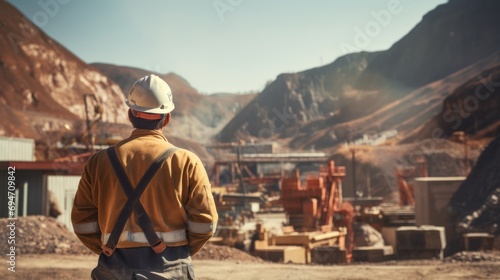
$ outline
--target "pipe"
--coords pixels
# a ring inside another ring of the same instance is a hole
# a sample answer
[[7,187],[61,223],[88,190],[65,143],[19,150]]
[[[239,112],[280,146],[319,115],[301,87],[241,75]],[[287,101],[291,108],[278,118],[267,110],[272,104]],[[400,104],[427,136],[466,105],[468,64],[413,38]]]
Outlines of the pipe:
[[353,190],[353,197],[356,198],[357,196],[356,178],[356,170],[355,153],[355,149],[353,148],[351,148],[352,162],[352,172]]
[[24,182],[23,187],[23,217],[26,217],[27,215],[28,197],[28,183],[26,182]]

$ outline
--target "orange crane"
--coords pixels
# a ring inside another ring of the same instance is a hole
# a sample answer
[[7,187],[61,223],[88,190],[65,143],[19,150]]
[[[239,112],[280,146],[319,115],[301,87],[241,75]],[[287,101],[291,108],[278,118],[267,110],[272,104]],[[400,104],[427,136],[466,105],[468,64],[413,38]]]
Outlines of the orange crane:
[[413,184],[408,182],[412,179],[416,177],[428,177],[427,166],[426,160],[422,157],[418,157],[415,161],[417,166],[408,167],[404,168],[400,168],[396,170],[396,177],[399,189],[400,200],[399,202],[401,206],[410,205],[415,205],[414,188]]
[[334,222],[336,227],[344,227],[347,229],[346,252],[349,258],[353,248],[354,234],[352,228],[352,224],[354,217],[354,210],[350,202],[342,202],[342,179],[345,175],[345,167],[341,166],[335,166],[334,161],[329,161],[328,166],[321,166],[319,174],[307,176],[303,185],[298,169],[291,178],[285,178],[281,180],[281,198],[284,209],[289,218],[289,223],[297,231],[314,231],[318,230],[324,232],[333,231]]

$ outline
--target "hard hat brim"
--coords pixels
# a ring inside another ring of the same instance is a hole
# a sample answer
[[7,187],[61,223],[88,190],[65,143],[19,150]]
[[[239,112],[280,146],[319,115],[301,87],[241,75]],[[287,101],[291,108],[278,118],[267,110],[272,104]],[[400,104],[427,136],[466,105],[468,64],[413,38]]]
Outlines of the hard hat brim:
[[125,101],[125,102],[128,107],[134,110],[141,112],[155,114],[165,114],[169,113],[174,110],[175,107],[173,103],[171,105],[164,108],[148,108],[139,106],[135,104],[131,104],[127,98]]

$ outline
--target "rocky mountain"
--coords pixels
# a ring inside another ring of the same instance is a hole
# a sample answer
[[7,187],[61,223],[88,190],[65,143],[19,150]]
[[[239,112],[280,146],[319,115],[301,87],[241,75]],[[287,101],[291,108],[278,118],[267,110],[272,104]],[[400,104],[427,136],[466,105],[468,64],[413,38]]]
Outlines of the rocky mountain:
[[[123,123],[127,122],[121,90],[115,83],[68,51],[61,45],[49,37],[16,9],[5,1],[0,1],[0,82],[2,86],[0,90],[0,115],[4,121],[0,125],[0,135],[42,139],[52,132],[75,128],[77,122],[86,118],[85,95],[90,94],[95,95],[88,100],[89,106],[94,107],[98,106],[105,109],[100,112],[102,121],[114,123]],[[97,113],[86,111],[91,114]]]
[[[362,79],[365,85],[375,77],[379,79],[382,86],[387,83],[398,84],[402,87],[416,88],[428,83],[441,79],[487,56],[500,49],[500,18],[496,15],[500,7],[500,2],[493,0],[451,0],[447,3],[439,6],[425,15],[421,21],[405,36],[398,41],[388,50],[380,53],[367,67]],[[377,86],[377,82],[372,85]]]
[[[214,135],[248,103],[256,95],[252,94],[221,94],[202,95],[183,78],[174,73],[162,74],[154,73],[162,78],[168,83],[172,90],[174,103],[176,107],[172,114],[173,118],[167,130],[171,134],[181,138],[192,139],[199,143],[207,143],[211,141]],[[119,85],[123,93],[127,95],[131,87],[136,80],[151,73],[151,71],[130,67],[99,63],[90,64]]]
[[332,64],[298,73],[286,74],[281,74],[271,83],[251,102],[222,129],[218,136],[219,140],[225,142],[248,138],[271,138],[276,135],[287,136],[300,125],[339,114],[350,100],[369,99],[375,92],[356,89],[358,79],[366,67],[378,53],[373,53],[362,52],[348,55],[338,59]]
[[[351,142],[366,145],[379,144],[391,137],[394,143],[406,143],[435,138],[448,138],[456,131],[465,131],[470,134],[479,134],[484,128],[491,132],[492,126],[498,125],[500,118],[496,107],[494,92],[488,92],[494,88],[497,77],[491,73],[500,64],[500,50],[483,59],[444,78],[422,86],[408,93],[403,97],[387,104],[369,115],[349,121],[336,121],[336,116],[299,126],[289,142],[292,148],[309,149],[313,147],[320,149],[328,148],[336,144]],[[475,88],[483,86],[481,93],[475,94]],[[485,132],[483,136],[495,136]],[[475,129],[469,126],[474,125],[471,121],[477,126]],[[461,100],[457,100],[460,95]]]
[[[437,96],[442,96],[433,100],[433,89],[443,80],[446,85],[446,78],[477,62],[490,56],[500,49],[500,18],[495,14],[500,8],[500,2],[492,0],[451,0],[425,15],[419,24],[388,50],[374,53],[359,53],[349,54],[338,59],[329,65],[297,73],[280,75],[220,131],[218,138],[222,141],[231,141],[250,138],[285,139],[295,147],[329,148],[348,140],[353,140],[366,134],[379,134],[397,127],[404,130],[415,129],[415,125],[407,129],[402,124],[406,121],[398,119],[402,113],[420,115],[419,121],[424,123],[431,119],[437,111],[428,111],[424,115],[418,109],[424,106],[406,107],[380,126],[373,126],[368,130],[356,128],[346,124],[364,118],[368,123],[374,113],[380,115],[383,108],[405,102],[409,104],[416,95],[428,95],[431,101],[439,102],[440,98],[449,94],[444,87]],[[455,76],[456,83],[465,77]],[[341,129],[330,129],[337,124]],[[310,137],[310,132],[317,132],[314,137]],[[470,70],[465,78],[469,79]]]
[[[467,176],[466,170],[470,170],[489,141],[498,134],[500,119],[498,107],[498,98],[500,50],[489,56],[444,78],[422,86],[408,93],[402,98],[390,103],[371,114],[348,122],[336,123],[335,116],[328,119],[314,122],[299,127],[297,135],[291,138],[288,143],[294,149],[309,149],[313,148],[331,151],[336,162],[347,167],[347,174],[352,174],[355,167],[356,183],[351,175],[345,177],[343,183],[347,187],[344,191],[345,196],[354,196],[353,190],[355,185],[358,192],[384,197],[386,202],[398,203],[396,170],[418,167],[417,159],[425,159],[428,176]],[[330,143],[341,144],[345,143],[352,139],[350,147],[342,144],[333,149]],[[454,136],[455,132],[466,132],[466,140],[461,136]],[[356,167],[351,164],[354,160]]]

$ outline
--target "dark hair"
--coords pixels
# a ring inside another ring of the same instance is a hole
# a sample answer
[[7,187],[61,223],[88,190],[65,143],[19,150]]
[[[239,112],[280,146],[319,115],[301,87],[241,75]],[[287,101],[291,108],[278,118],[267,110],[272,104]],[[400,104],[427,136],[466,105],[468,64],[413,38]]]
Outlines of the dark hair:
[[157,120],[150,120],[139,118],[133,115],[131,111],[132,110],[128,110],[128,115],[131,122],[134,128],[151,130],[160,129],[162,128],[164,119],[165,119],[166,115],[166,114],[161,115],[161,119]]

